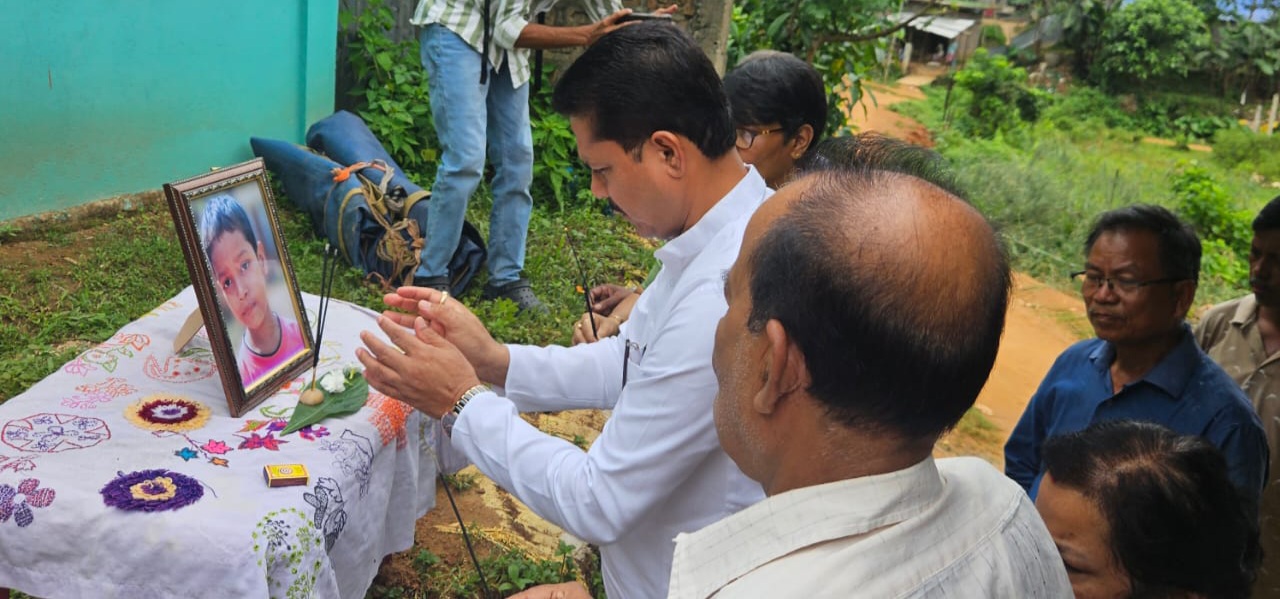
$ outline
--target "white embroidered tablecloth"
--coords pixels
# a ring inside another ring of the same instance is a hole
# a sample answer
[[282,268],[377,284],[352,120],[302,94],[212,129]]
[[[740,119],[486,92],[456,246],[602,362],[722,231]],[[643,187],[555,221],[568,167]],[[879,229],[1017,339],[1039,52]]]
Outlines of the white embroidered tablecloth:
[[[171,343],[186,316],[198,306],[191,287],[0,407],[0,585],[50,599],[65,597],[363,597],[384,555],[412,547],[415,521],[434,505],[436,464],[430,449],[440,427],[402,403],[371,390],[367,405],[354,415],[326,421],[281,438],[280,434],[309,371],[242,417],[231,419],[207,339],[202,334],[176,356]],[[375,312],[334,300],[327,315],[319,372],[359,364],[355,357],[361,329],[378,332]],[[135,414],[142,403],[168,397],[207,405],[209,418],[188,421],[189,430],[149,430]],[[263,480],[264,465],[304,463],[311,477],[306,486],[268,488]],[[304,294],[304,302],[313,323],[319,298]]]

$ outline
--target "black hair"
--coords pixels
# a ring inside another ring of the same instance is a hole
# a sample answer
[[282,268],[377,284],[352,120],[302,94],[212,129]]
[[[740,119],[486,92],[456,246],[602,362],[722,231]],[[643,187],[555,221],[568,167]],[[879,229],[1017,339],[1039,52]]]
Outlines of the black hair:
[[925,148],[874,132],[829,138],[814,144],[811,151],[801,158],[796,165],[799,175],[827,171],[852,170],[869,170],[898,173],[923,180],[963,200],[965,196],[953,174],[939,154]]
[[1179,435],[1158,424],[1127,421],[1106,421],[1074,433],[1052,437],[1043,445],[1042,458],[1047,473],[1055,484],[1078,491],[1096,505],[1110,527],[1109,545],[1114,558],[1128,573],[1134,597],[1173,595],[1178,592],[1194,592],[1210,598],[1247,597],[1261,559],[1258,524],[1250,503],[1231,482],[1227,463],[1219,450],[1197,435]]
[[1198,238],[1191,226],[1163,207],[1146,204],[1137,204],[1101,213],[1095,221],[1084,245],[1084,253],[1087,257],[1097,239],[1105,232],[1143,230],[1153,233],[1157,238],[1160,262],[1164,277],[1198,281],[1202,249]]
[[210,198],[203,209],[199,224],[199,233],[203,249],[208,259],[212,260],[212,247],[216,240],[224,234],[229,232],[238,231],[242,233],[246,240],[256,253],[258,241],[252,224],[247,214],[241,205],[229,195],[219,194]]
[[759,50],[747,56],[724,77],[724,84],[732,109],[732,118],[735,126],[780,123],[787,140],[793,138],[802,125],[807,124],[813,128],[813,141],[810,145],[810,151],[826,130],[828,110],[826,93],[821,75],[808,63],[791,54],[772,50]]
[[654,132],[664,130],[683,136],[692,141],[705,156],[713,159],[721,157],[734,147],[735,133],[730,117],[728,100],[714,66],[690,35],[672,23],[642,22],[621,28],[602,37],[571,64],[557,83],[552,98],[552,107],[563,115],[588,119],[596,140],[617,142],[626,151],[635,153]]
[[[824,405],[832,418],[848,427],[895,433],[909,439],[934,439],[955,424],[975,401],[993,366],[1004,324],[1011,279],[1006,254],[989,225],[957,254],[939,259],[944,265],[914,269],[889,258],[896,250],[873,244],[890,243],[867,232],[868,215],[894,210],[892,198],[903,193],[922,194],[927,201],[964,201],[961,195],[950,190],[951,180],[936,152],[874,134],[828,139],[794,185],[807,180],[799,198],[762,236],[751,256],[749,331],[758,333],[769,319],[777,319],[802,351],[812,381],[807,391]],[[850,259],[856,253],[864,253],[864,259]]]
[[1265,205],[1260,211],[1252,223],[1252,231],[1257,232],[1280,229],[1280,196],[1276,196]]

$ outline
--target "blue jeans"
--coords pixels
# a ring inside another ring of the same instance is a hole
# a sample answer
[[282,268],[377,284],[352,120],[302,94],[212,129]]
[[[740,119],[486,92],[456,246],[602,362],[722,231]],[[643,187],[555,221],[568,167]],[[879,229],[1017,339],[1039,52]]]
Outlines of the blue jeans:
[[486,84],[479,83],[481,55],[445,26],[431,23],[420,32],[420,56],[428,77],[432,115],[442,152],[429,204],[426,244],[422,252],[422,264],[415,274],[420,277],[448,275],[447,265],[459,242],[468,199],[475,192],[483,174],[487,149],[495,174],[492,184],[493,204],[489,220],[488,261],[490,284],[497,285],[517,280],[523,268],[532,200],[529,189],[532,179],[533,152],[528,103],[528,83],[513,89],[508,60],[504,60],[500,71],[491,72]]

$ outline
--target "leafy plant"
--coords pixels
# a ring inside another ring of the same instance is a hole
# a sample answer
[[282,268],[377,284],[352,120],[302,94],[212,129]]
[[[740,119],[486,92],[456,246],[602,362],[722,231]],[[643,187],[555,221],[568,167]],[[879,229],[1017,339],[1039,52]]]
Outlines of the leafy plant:
[[1247,254],[1252,238],[1250,226],[1251,216],[1248,212],[1236,209],[1229,193],[1208,171],[1192,163],[1175,174],[1172,180],[1172,189],[1175,199],[1178,213],[1196,229],[1202,240],[1219,240],[1234,253],[1242,258]]
[[[590,189],[590,175],[588,170],[581,167],[576,151],[576,139],[566,118],[551,109],[550,97],[552,92],[549,86],[544,86],[538,95],[530,97],[533,144],[535,155],[531,193],[535,198],[544,202],[549,201],[559,212],[580,207],[589,207],[596,203]],[[544,70],[544,80],[551,81],[553,69],[547,66]]]
[[[856,105],[863,93],[863,78],[876,71],[887,54],[888,41],[904,27],[884,16],[901,9],[898,0],[745,0],[734,4],[728,43],[729,66],[734,65],[750,52],[760,49],[773,49],[791,53],[811,63],[823,76],[830,107]],[[846,129],[846,115],[844,110],[829,110],[828,133],[833,134]]]
[[445,474],[444,478],[447,484],[455,490],[460,492],[468,490],[474,487],[478,483],[476,474],[465,472],[460,472],[453,474]]
[[980,31],[980,36],[983,47],[1002,47],[1006,45],[1007,41],[1002,28],[999,25],[989,24],[983,26]]
[[395,15],[382,0],[371,0],[359,14],[343,9],[340,13],[340,28],[351,32],[347,45],[356,82],[350,93],[362,102],[357,112],[399,165],[408,172],[417,173],[433,172],[438,156],[434,127],[430,112],[430,99],[425,79],[425,72],[418,61],[418,43],[416,39],[393,42],[387,33],[395,26]]
[[441,563],[441,558],[429,550],[424,548],[419,550],[413,561],[413,565],[420,573],[425,574],[428,570]]
[[1203,13],[1188,0],[1134,0],[1124,3],[1106,21],[1102,29],[1101,49],[1091,71],[1093,78],[1112,88],[1123,82],[1143,82],[1169,75],[1184,76],[1195,66],[1195,59],[1209,45],[1210,37]]
[[992,55],[984,48],[978,48],[966,67],[955,74],[955,85],[966,94],[961,101],[967,108],[967,118],[959,121],[958,125],[963,130],[980,137],[991,138],[998,132],[1007,132],[1017,129],[1025,123],[1034,121],[1039,117],[1041,93],[1027,86],[1027,74],[1025,70],[1010,63],[1007,57],[1000,55]]
[[1258,134],[1241,127],[1227,127],[1218,131],[1214,138],[1214,160],[1227,167],[1239,169],[1250,175],[1255,173],[1272,180],[1280,180],[1280,135],[1266,135]]

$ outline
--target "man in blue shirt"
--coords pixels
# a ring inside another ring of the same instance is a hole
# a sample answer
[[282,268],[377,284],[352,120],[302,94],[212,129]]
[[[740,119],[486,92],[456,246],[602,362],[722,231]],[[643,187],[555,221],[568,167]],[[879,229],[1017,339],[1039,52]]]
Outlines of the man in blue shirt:
[[1233,482],[1256,503],[1266,478],[1269,454],[1265,435],[1254,410],[1237,384],[1199,349],[1184,319],[1197,289],[1201,249],[1194,231],[1165,208],[1137,204],[1105,213],[1098,218],[1085,243],[1085,269],[1072,275],[1080,284],[1088,318],[1098,338],[1077,343],[1060,355],[1031,400],[1005,447],[1006,474],[1035,496],[1042,471],[1040,448],[1048,437],[1078,431],[1097,421],[1126,419],[1160,423],[1180,433],[1200,435],[1220,449],[1226,457]]

